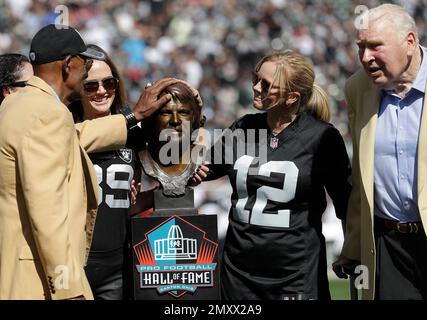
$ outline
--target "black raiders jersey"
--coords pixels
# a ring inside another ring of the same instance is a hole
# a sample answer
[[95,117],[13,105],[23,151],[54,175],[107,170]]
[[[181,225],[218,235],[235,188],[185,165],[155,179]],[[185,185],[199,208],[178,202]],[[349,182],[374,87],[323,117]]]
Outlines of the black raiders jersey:
[[351,189],[350,180],[351,169],[343,140],[338,130],[331,125],[316,119],[308,113],[302,113],[278,135],[274,136],[268,128],[266,112],[244,116],[235,122],[230,128],[233,133],[239,132],[233,139],[221,138],[215,145],[211,154],[211,175],[208,179],[214,179],[227,174],[233,189],[227,234],[221,273],[222,297],[228,299],[330,299],[328,287],[325,241],[321,231],[322,227],[321,218],[327,204],[325,192],[325,187],[332,199],[338,218],[344,219]]
[[132,149],[118,149],[120,150],[89,154],[90,158],[93,162],[98,182],[98,209],[91,249],[91,254],[99,252],[110,252],[124,248],[126,241],[127,229],[129,210],[131,203],[131,182],[134,177],[134,173],[139,163]]

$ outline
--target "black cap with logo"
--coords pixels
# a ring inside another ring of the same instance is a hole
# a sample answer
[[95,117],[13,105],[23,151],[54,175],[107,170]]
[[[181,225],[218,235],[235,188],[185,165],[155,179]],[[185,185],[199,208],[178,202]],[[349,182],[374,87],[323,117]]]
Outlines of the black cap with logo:
[[39,30],[33,38],[31,43],[29,57],[32,64],[37,65],[43,64],[64,59],[67,55],[80,55],[92,59],[101,60],[105,59],[105,54],[94,49],[87,48],[83,40],[78,31],[71,27],[64,25],[60,25],[50,24]]

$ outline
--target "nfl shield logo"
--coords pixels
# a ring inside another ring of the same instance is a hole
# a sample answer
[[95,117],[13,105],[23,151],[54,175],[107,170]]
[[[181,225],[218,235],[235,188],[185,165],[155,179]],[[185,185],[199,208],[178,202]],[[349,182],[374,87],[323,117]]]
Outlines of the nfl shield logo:
[[276,149],[278,147],[278,143],[279,139],[276,137],[271,137],[270,140],[270,146],[272,149]]
[[119,156],[124,162],[129,163],[132,161],[132,150],[130,149],[121,149],[117,151]]

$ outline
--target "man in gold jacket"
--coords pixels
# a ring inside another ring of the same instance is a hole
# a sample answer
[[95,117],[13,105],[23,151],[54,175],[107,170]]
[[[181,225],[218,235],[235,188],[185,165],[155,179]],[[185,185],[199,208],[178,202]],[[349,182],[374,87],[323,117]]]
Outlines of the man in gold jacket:
[[360,262],[356,284],[361,285],[363,299],[389,300],[394,299],[427,299],[427,239],[425,231],[427,223],[427,105],[425,98],[427,79],[427,50],[419,45],[415,21],[403,7],[390,4],[384,4],[370,10],[361,17],[366,24],[359,27],[356,42],[359,48],[359,58],[364,69],[355,73],[346,83],[346,94],[353,145],[353,188],[348,208],[346,234],[341,258],[334,264],[334,271],[341,277],[345,277],[343,268],[356,261]]
[[89,299],[93,298],[84,270],[95,221],[97,206],[97,178],[87,152],[97,152],[121,148],[126,142],[128,128],[149,116],[169,100],[171,95],[157,97],[161,90],[177,80],[173,79],[162,79],[143,92],[133,112],[128,108],[123,108],[120,114],[82,123],[75,127],[72,116],[66,106],[80,90],[82,81],[87,75],[92,58],[102,59],[103,54],[87,48],[77,31],[71,27],[50,25],[41,29],[32,40],[30,53],[35,75],[21,91],[7,97],[0,106],[0,299]]

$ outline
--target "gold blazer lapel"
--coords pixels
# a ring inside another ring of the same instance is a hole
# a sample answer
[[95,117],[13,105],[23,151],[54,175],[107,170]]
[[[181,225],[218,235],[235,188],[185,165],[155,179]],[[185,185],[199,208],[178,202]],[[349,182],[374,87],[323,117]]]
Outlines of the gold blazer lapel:
[[88,156],[80,145],[80,151],[86,186],[87,206],[86,229],[86,260],[87,260],[89,253],[92,241],[93,233],[97,212],[98,203],[97,199],[98,185],[96,177],[94,173],[93,165]]
[[[424,101],[422,114],[419,133],[418,152],[418,180],[417,184],[418,198],[418,205],[422,222],[424,226],[427,226],[427,192],[425,183],[427,178],[427,127],[427,101],[424,96]],[[427,86],[426,91],[427,93]]]
[[372,84],[365,93],[362,101],[362,105],[358,105],[358,110],[361,114],[360,122],[360,128],[359,155],[361,175],[363,186],[368,202],[370,208],[371,214],[373,214],[374,202],[374,152],[376,129],[380,99],[378,88],[373,85]]
[[93,165],[87,154],[80,145],[80,150],[85,178],[88,199],[87,200],[87,206],[88,210],[97,209],[98,203],[97,197],[99,196],[96,193],[98,189],[98,184],[95,172],[94,173]]

